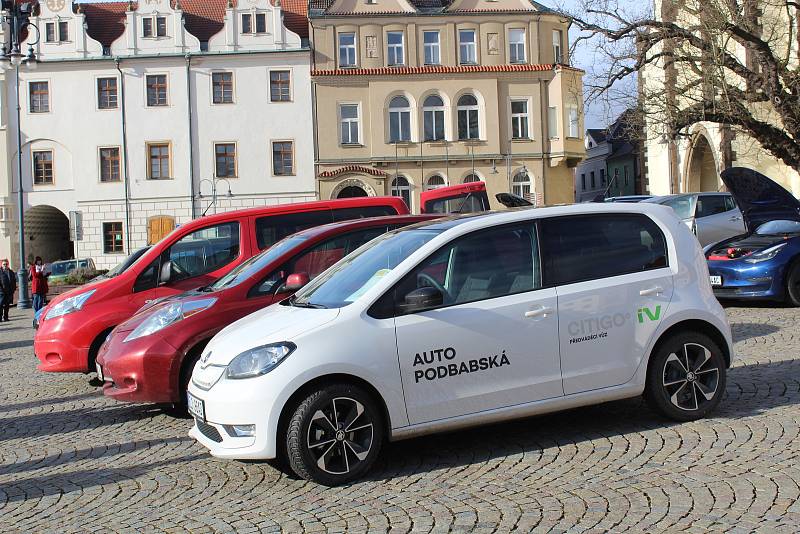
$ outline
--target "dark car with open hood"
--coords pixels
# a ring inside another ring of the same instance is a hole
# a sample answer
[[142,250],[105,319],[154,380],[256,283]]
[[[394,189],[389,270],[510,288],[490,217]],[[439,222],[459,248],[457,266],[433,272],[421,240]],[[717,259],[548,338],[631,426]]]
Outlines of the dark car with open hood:
[[776,182],[752,169],[732,168],[724,171],[721,175],[723,181],[735,199],[742,212],[746,227],[746,233],[709,246],[704,249],[707,258],[711,283],[718,298],[741,299],[765,299],[785,302],[800,307],[800,201]]

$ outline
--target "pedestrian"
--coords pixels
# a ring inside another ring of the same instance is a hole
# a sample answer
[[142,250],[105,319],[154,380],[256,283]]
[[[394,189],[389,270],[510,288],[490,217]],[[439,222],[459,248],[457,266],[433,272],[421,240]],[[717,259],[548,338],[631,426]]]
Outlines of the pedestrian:
[[3,259],[0,268],[0,291],[2,294],[2,300],[0,300],[0,322],[9,322],[9,310],[14,298],[14,293],[17,286],[16,275],[9,267],[9,263],[8,259]]
[[37,256],[29,271],[29,281],[31,281],[31,290],[33,294],[33,307],[35,313],[45,306],[46,297],[48,292],[48,281],[49,273],[46,272],[42,258]]

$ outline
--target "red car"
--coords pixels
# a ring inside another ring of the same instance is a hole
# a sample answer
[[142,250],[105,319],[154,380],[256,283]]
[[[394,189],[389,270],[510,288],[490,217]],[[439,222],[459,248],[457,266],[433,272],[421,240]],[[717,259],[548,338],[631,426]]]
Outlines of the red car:
[[317,227],[294,234],[239,266],[207,287],[165,299],[144,308],[127,321],[116,327],[101,348],[97,361],[98,374],[105,381],[104,394],[121,401],[183,404],[191,372],[204,347],[212,337],[229,324],[275,302],[286,298],[343,257],[370,240],[392,229],[438,217],[434,215],[408,215],[355,220]]
[[147,302],[210,284],[262,250],[266,249],[285,237],[303,229],[333,222],[358,218],[409,213],[405,203],[398,197],[364,197],[340,200],[308,202],[242,210],[196,219],[179,227],[124,268],[112,271],[109,276],[56,297],[41,314],[34,342],[34,351],[40,361],[39,370],[50,372],[87,372],[95,369],[95,359],[101,345],[113,328],[127,320]]
[[485,183],[480,181],[471,183],[448,186],[426,191],[421,194],[422,213],[456,213],[460,214],[486,211],[490,210],[490,206]]

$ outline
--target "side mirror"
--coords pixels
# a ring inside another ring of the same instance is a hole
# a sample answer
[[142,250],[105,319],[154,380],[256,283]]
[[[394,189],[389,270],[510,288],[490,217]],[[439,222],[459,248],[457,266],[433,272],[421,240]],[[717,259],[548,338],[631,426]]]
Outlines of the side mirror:
[[165,285],[169,283],[171,279],[172,275],[172,261],[166,261],[161,267],[159,275],[159,285]]
[[290,292],[294,292],[300,289],[309,283],[310,279],[308,274],[304,272],[299,273],[294,273],[289,275],[285,284],[284,283],[283,291]]
[[422,287],[414,290],[407,294],[404,299],[404,303],[399,306],[400,310],[406,313],[421,310],[437,307],[443,304],[443,296],[440,290],[432,287]]

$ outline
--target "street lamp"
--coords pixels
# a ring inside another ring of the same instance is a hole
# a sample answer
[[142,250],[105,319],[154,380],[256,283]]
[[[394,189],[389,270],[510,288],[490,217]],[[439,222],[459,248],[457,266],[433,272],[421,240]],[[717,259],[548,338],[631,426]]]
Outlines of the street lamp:
[[[17,274],[19,291],[18,307],[24,309],[31,308],[31,302],[28,293],[28,281],[25,263],[24,205],[22,169],[21,114],[19,69],[23,64],[32,69],[36,67],[37,60],[33,47],[40,39],[39,27],[29,22],[33,9],[33,4],[29,2],[19,2],[15,0],[2,0],[2,22],[8,25],[9,31],[9,40],[4,44],[0,58],[0,69],[6,70],[10,67],[14,67],[16,88],[17,150],[18,204],[18,231],[20,266]],[[27,56],[21,52],[21,44],[25,30],[36,30],[36,40],[29,42],[29,50]]]
[[234,196],[231,190],[230,184],[228,180],[224,178],[218,178],[214,176],[210,179],[201,179],[198,185],[198,193],[195,198],[198,200],[205,198],[202,192],[202,183],[211,183],[211,201],[201,216],[205,216],[208,210],[213,206],[214,208],[214,212],[216,215],[217,187],[218,182],[224,182],[227,186],[227,192],[226,197],[231,198]]

